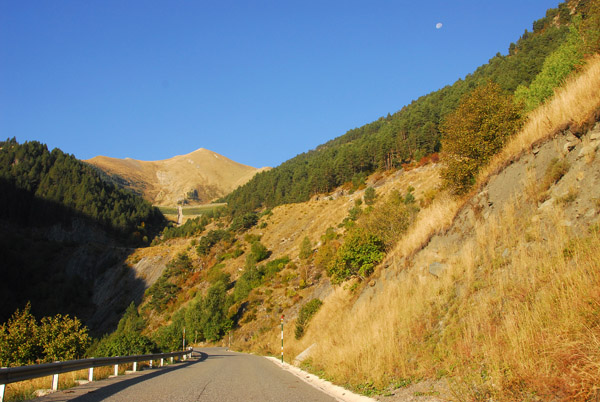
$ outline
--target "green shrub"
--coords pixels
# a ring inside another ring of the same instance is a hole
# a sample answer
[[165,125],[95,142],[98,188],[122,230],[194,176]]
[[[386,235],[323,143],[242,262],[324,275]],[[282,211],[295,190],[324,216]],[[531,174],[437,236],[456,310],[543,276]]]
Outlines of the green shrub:
[[258,241],[251,244],[251,253],[247,256],[246,261],[246,267],[253,265],[266,259],[271,255],[271,251],[268,250],[263,244]]
[[116,332],[106,337],[101,340],[95,351],[95,357],[125,356],[132,355],[139,355],[153,353],[157,351],[157,346],[152,340],[138,332],[130,331],[125,331],[123,332]]
[[163,239],[167,239],[179,237],[190,237],[199,234],[204,230],[206,226],[210,221],[208,217],[203,215],[203,216],[187,220],[183,225],[179,226],[173,226],[167,227],[163,230],[162,235]]
[[372,233],[382,240],[388,250],[399,240],[417,216],[419,209],[415,204],[414,196],[409,192],[404,198],[399,192],[395,191],[382,202],[379,202],[372,212],[362,217],[358,222],[359,226]]
[[257,224],[259,218],[257,214],[253,212],[250,212],[243,215],[234,218],[230,227],[231,231],[245,231]]
[[207,280],[212,284],[214,284],[218,282],[222,282],[228,286],[230,282],[230,275],[222,271],[222,268],[224,268],[224,264],[216,264],[208,270],[207,276]]
[[477,173],[481,167],[488,163],[489,159],[501,149],[508,138],[516,132],[522,125],[523,120],[520,109],[513,101],[511,96],[503,92],[497,84],[490,82],[488,84],[478,87],[462,99],[456,111],[446,116],[441,128],[443,135],[442,143],[445,166],[441,174],[444,184],[457,194],[465,193],[474,183]]
[[192,262],[187,253],[181,252],[167,264],[167,269],[169,274],[178,274],[184,272],[190,272],[193,268]]
[[296,321],[295,334],[295,338],[299,339],[303,336],[307,326],[310,320],[314,315],[319,310],[323,303],[320,299],[315,298],[310,301],[303,306],[300,311],[298,317]]
[[198,243],[197,249],[197,253],[201,256],[205,256],[209,254],[213,246],[222,240],[228,241],[232,240],[232,235],[229,231],[218,229],[220,230],[212,230],[207,233],[207,235],[201,237]]
[[180,289],[178,286],[168,281],[168,277],[163,274],[146,292],[146,294],[150,299],[147,305],[149,309],[150,308],[155,310],[159,312],[167,305],[169,301],[176,297],[177,294]]
[[268,279],[274,276],[278,272],[282,270],[290,261],[289,257],[285,256],[284,257],[270,261],[264,265],[258,266],[253,264],[246,267],[243,274],[238,279],[235,284],[233,295],[234,302],[238,302],[245,299],[249,294],[251,290],[261,285]]
[[4,367],[58,361],[71,360],[83,357],[90,342],[87,328],[75,317],[71,318],[67,315],[58,314],[53,317],[44,317],[39,324],[30,312],[31,307],[29,303],[22,311],[17,309],[10,319],[0,326],[0,366]]
[[571,72],[583,63],[582,42],[580,37],[575,27],[571,26],[566,42],[561,45],[557,50],[549,55],[545,60],[541,71],[533,80],[529,87],[519,86],[515,92],[515,100],[524,104],[527,111],[533,110],[554,94],[554,89],[562,85]]
[[299,258],[303,260],[308,260],[312,255],[312,245],[310,239],[306,236],[305,236],[302,241],[300,248],[299,254]]
[[363,198],[364,199],[364,203],[369,206],[374,204],[376,200],[377,196],[375,189],[372,187],[368,187],[365,191]]
[[333,283],[339,283],[353,276],[357,276],[364,278],[368,276],[372,273],[375,266],[383,259],[385,246],[384,242],[377,236],[361,228],[357,228],[351,232],[337,252],[334,259],[328,264],[328,275],[331,276]]

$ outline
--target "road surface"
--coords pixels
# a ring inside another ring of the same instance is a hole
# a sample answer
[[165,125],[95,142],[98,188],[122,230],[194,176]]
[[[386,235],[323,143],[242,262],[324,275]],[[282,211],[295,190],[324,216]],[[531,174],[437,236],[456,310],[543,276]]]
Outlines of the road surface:
[[201,402],[258,401],[319,401],[336,401],[333,398],[311,386],[292,374],[283,370],[263,357],[231,352],[223,348],[196,349],[196,356],[201,351],[201,356],[183,363],[164,368],[147,370],[143,372],[91,383],[69,390],[61,391],[35,400],[41,402],[75,401],[82,402],[111,401],[115,402],[156,401],[188,402],[197,401]]

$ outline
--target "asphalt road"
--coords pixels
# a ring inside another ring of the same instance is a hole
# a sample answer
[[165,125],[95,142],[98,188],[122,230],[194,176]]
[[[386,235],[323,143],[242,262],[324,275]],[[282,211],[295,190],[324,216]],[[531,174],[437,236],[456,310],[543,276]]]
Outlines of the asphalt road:
[[112,401],[116,402],[157,401],[189,402],[196,401],[208,402],[213,401],[225,402],[234,401],[336,401],[333,398],[311,386],[292,374],[281,369],[263,357],[230,352],[223,348],[196,349],[196,355],[200,352],[199,357],[180,364],[164,368],[157,368],[138,373],[102,381],[95,382],[69,390],[61,391],[35,400],[39,401],[72,401],[83,402]]

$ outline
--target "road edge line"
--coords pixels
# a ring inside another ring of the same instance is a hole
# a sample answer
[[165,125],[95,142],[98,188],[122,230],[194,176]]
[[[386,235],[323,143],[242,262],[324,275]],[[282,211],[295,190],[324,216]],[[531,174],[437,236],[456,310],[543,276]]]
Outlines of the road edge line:
[[307,372],[297,367],[284,362],[283,363],[277,358],[269,356],[264,356],[270,361],[279,366],[284,370],[289,372],[315,388],[316,388],[339,401],[346,402],[378,402],[374,399],[366,396],[356,394],[340,386],[336,385],[313,374]]

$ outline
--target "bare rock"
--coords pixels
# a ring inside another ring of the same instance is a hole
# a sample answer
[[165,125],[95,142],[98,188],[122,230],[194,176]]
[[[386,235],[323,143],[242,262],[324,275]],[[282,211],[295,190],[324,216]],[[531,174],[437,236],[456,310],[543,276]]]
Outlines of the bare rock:
[[577,137],[570,131],[572,130],[567,130],[565,133],[565,138],[567,141],[568,142],[573,142],[575,143],[579,141]]
[[299,365],[310,356],[311,351],[316,345],[316,343],[313,343],[306,349],[298,355],[296,357],[293,362],[293,364],[297,366]]
[[52,389],[39,389],[34,391],[34,395],[37,397],[42,397],[50,394],[54,392]]
[[591,155],[595,152],[598,147],[598,145],[596,144],[592,144],[582,147],[581,149],[577,157],[577,158],[581,158]]
[[577,142],[573,141],[570,141],[566,143],[565,144],[563,147],[563,153],[565,154],[571,151],[577,146]]
[[439,262],[434,262],[429,265],[429,273],[439,278],[444,272],[447,268],[447,265]]
[[551,210],[553,206],[554,202],[553,198],[550,198],[539,206],[538,210],[543,212]]

